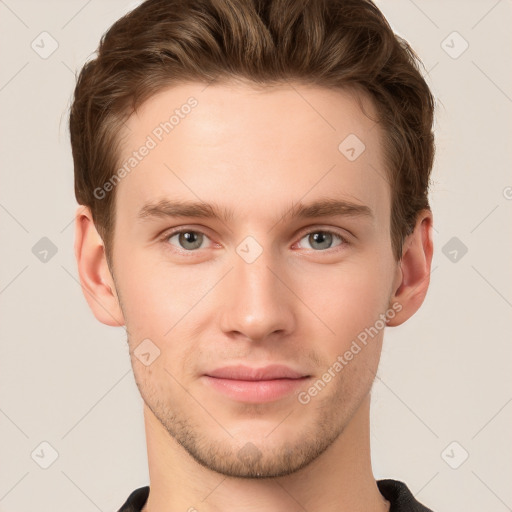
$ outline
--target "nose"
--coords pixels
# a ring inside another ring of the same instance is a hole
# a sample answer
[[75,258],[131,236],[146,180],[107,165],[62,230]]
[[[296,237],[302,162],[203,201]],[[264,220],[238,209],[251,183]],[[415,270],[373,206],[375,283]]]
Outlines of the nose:
[[222,291],[221,302],[221,325],[222,331],[232,337],[236,336],[253,341],[262,341],[272,335],[284,336],[291,333],[294,329],[295,323],[294,304],[296,300],[294,295],[288,286],[287,272],[283,265],[270,255],[270,251],[265,250],[255,261],[247,262],[235,252],[232,260],[234,268],[228,275]]

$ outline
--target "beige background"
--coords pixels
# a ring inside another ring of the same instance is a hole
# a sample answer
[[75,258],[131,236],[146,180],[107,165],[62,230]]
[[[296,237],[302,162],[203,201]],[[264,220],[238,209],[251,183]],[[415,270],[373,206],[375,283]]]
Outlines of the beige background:
[[[67,110],[74,85],[74,73],[94,51],[102,33],[136,2],[88,0],[50,1],[0,0],[0,107],[1,111],[0,268],[0,511],[116,511],[133,489],[149,483],[140,397],[134,383],[123,329],[107,327],[96,321],[81,294],[73,252],[73,217],[76,205],[73,192],[73,172],[67,125]],[[379,4],[396,32],[408,40],[424,62],[428,80],[439,103],[436,126],[437,154],[431,198],[435,222],[435,251],[431,287],[422,309],[405,325],[387,330],[380,372],[373,391],[372,448],[375,477],[404,480],[416,497],[436,511],[512,511],[511,465],[512,461],[511,312],[512,308],[511,261],[512,178],[511,174],[512,74],[511,0],[452,1],[380,0]],[[45,59],[39,53],[51,50],[55,40],[59,47]],[[46,249],[46,261],[39,260]]]

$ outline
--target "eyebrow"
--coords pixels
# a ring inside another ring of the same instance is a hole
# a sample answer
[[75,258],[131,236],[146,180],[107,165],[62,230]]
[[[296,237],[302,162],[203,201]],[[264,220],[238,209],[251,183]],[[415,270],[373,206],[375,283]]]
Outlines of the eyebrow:
[[[164,199],[156,202],[149,202],[142,207],[137,215],[139,219],[175,217],[207,218],[216,219],[226,223],[232,220],[234,216],[233,210],[220,206],[215,203],[180,201],[172,201]],[[307,219],[319,217],[332,216],[364,217],[373,218],[374,214],[368,206],[334,198],[325,198],[307,204],[299,201],[290,208],[281,216],[281,220],[294,218],[301,219]]]

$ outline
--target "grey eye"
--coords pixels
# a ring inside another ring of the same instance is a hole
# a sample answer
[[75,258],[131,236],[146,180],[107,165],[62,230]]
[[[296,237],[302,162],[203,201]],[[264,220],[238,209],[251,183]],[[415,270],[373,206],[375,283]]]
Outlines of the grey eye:
[[[307,239],[307,241],[310,246],[309,248],[323,250],[333,247],[333,241],[336,237],[337,239],[342,240],[340,236],[334,233],[327,231],[315,231],[306,235],[302,240]],[[339,245],[338,243],[334,245]]]
[[204,234],[196,231],[187,230],[176,233],[168,237],[169,243],[173,238],[178,237],[178,243],[180,248],[187,250],[192,250],[200,248],[204,239]]

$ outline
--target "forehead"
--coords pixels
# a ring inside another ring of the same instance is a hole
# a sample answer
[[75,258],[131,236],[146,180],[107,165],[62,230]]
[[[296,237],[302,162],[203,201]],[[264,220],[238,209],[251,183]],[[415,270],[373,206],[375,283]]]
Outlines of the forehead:
[[364,113],[355,94],[348,91],[293,84],[255,88],[249,84],[227,83],[209,84],[197,83],[181,84],[162,91],[145,102],[128,120],[123,134],[119,166],[128,170],[117,186],[117,202],[124,214],[135,218],[140,208],[149,202],[167,198],[212,201],[236,212],[241,217],[270,218],[272,207],[322,197],[338,197],[369,206],[382,223],[390,216],[390,191],[383,163],[381,132],[373,106],[364,96],[359,97],[365,111],[371,118]]

